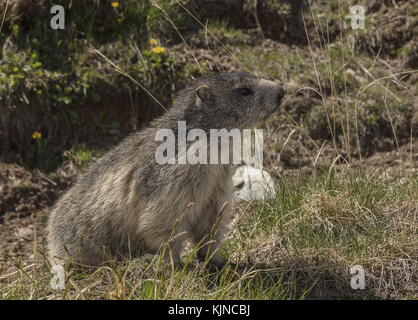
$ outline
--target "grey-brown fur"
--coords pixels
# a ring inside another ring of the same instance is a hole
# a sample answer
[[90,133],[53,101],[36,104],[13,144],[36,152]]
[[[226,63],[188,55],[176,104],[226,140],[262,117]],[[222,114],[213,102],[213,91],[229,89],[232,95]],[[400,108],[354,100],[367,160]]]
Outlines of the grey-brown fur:
[[[211,129],[251,128],[259,121],[266,118],[277,109],[284,92],[278,85],[270,81],[259,79],[248,73],[234,72],[207,76],[194,81],[179,93],[173,107],[161,117],[151,123],[150,127],[132,134],[94,163],[70,190],[64,194],[52,210],[48,225],[48,241],[50,258],[56,263],[69,259],[88,265],[97,265],[111,257],[116,258],[136,253],[141,248],[156,253],[170,237],[175,237],[170,241],[169,252],[175,263],[180,262],[180,252],[185,239],[190,238],[196,243],[206,243],[213,230],[215,242],[200,249],[197,256],[213,255],[212,262],[223,263],[223,259],[217,250],[228,229],[231,217],[229,208],[232,199],[231,167],[227,165],[156,164],[155,151],[160,142],[155,142],[155,132],[161,128],[177,130],[179,120],[187,121],[187,129],[200,128],[207,132]],[[252,94],[244,96],[242,87],[251,88]]]

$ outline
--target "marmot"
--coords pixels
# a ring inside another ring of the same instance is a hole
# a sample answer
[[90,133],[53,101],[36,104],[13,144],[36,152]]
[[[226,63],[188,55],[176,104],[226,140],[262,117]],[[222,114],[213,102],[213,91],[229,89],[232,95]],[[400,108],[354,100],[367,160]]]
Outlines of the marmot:
[[48,224],[48,238],[49,256],[54,264],[61,264],[65,261],[75,261],[85,265],[96,266],[108,259],[135,255],[144,249],[150,252],[158,252],[169,239],[165,257],[179,264],[183,240],[190,239],[202,245],[197,254],[200,259],[210,258],[210,262],[221,266],[226,261],[217,250],[228,229],[231,218],[230,209],[232,198],[232,166],[227,164],[158,164],[155,157],[156,148],[162,143],[155,140],[156,132],[160,129],[170,129],[176,133],[179,121],[185,121],[187,130],[198,128],[208,133],[210,129],[235,129],[252,128],[257,123],[265,119],[278,109],[284,94],[283,88],[273,81],[265,80],[245,72],[226,72],[202,77],[193,81],[179,92],[172,107],[148,127],[132,134],[94,163],[58,201],[52,209]]

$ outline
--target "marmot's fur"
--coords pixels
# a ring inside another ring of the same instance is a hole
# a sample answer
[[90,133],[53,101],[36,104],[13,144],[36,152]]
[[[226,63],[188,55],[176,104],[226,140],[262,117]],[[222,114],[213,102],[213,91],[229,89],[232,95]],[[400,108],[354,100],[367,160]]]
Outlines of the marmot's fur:
[[220,264],[225,262],[217,250],[227,231],[230,220],[230,207],[233,193],[231,180],[232,166],[224,164],[158,164],[155,157],[156,149],[162,143],[155,140],[157,129],[172,129],[177,136],[178,121],[186,121],[187,131],[194,128],[202,129],[209,135],[209,129],[237,129],[251,128],[258,122],[265,119],[278,108],[284,94],[283,90],[276,82],[260,79],[249,73],[233,72],[206,76],[192,82],[176,96],[175,104],[149,127],[132,134],[93,164],[79,179],[77,183],[62,196],[53,208],[49,218],[48,229],[49,254],[54,264],[69,260],[88,265],[97,265],[108,259],[135,255],[142,249],[155,253],[169,240],[167,256],[180,263],[180,254],[184,240],[189,238],[203,246],[198,252],[198,258],[211,257],[211,263]]

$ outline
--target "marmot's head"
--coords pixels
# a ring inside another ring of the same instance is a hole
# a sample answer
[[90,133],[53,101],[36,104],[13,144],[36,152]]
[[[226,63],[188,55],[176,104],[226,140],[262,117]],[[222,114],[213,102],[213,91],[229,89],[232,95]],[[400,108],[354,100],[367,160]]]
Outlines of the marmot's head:
[[185,111],[186,122],[191,122],[195,125],[199,125],[204,129],[237,128],[241,129],[253,127],[258,122],[267,118],[275,111],[277,111],[284,95],[284,89],[275,82],[258,78],[250,73],[242,72],[230,72],[211,75],[203,77],[197,80],[180,93],[179,98],[186,98],[187,102],[183,100],[188,105]]

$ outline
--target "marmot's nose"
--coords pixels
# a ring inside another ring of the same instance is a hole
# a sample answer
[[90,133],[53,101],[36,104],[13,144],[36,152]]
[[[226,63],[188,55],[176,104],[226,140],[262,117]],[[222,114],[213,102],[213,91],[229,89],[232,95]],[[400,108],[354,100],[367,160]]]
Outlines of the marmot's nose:
[[284,89],[280,87],[278,90],[277,95],[279,103],[283,98],[285,94],[285,90]]

